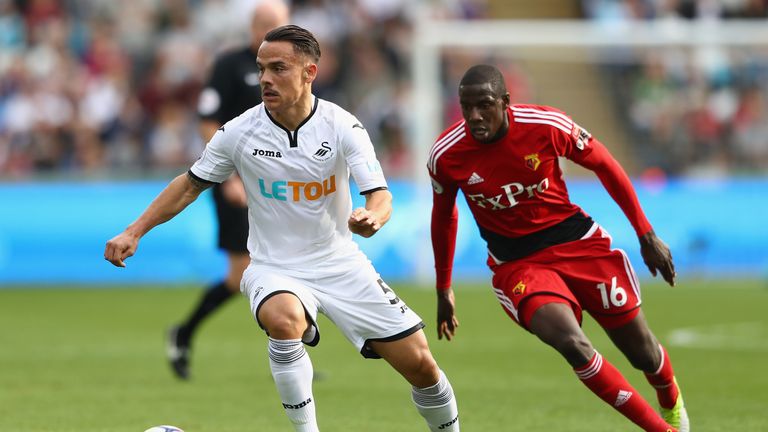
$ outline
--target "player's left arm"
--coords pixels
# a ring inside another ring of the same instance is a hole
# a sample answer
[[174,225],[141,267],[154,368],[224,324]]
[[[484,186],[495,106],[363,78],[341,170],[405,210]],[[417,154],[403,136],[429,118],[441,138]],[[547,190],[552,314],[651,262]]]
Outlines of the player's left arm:
[[676,275],[671,253],[668,247],[655,233],[643,211],[634,188],[628,176],[623,168],[613,157],[607,149],[601,142],[589,136],[583,136],[582,149],[575,148],[571,159],[594,172],[610,195],[622,210],[632,225],[639,239],[642,256],[651,273],[655,276],[660,273],[666,282],[674,287]]
[[372,237],[389,219],[392,212],[392,195],[387,189],[387,183],[369,136],[363,125],[352,115],[344,115],[340,119],[343,124],[340,129],[340,150],[355,181],[366,201],[365,206],[354,210],[348,220],[349,229],[354,233],[366,237]]
[[387,189],[380,189],[369,193],[365,194],[365,207],[358,208],[353,211],[348,221],[348,226],[352,232],[367,238],[373,236],[390,218],[392,211],[392,195]]

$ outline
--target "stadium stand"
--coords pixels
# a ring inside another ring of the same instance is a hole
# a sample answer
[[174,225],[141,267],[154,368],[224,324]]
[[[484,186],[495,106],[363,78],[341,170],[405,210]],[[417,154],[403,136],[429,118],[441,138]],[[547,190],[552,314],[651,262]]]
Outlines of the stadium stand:
[[[768,168],[768,82],[768,58],[762,48],[730,47],[711,45],[691,48],[675,47],[644,52],[633,62],[604,68],[603,73],[615,97],[615,105],[620,108],[624,123],[632,134],[633,152],[642,168],[648,172],[658,171],[669,175],[714,176],[764,173]],[[701,24],[715,25],[718,21],[735,19],[764,20],[768,17],[768,2],[747,0],[720,2],[683,0],[666,2],[583,0],[584,16],[607,25],[636,20],[656,20],[672,25],[680,21],[695,20]]]
[[[196,159],[203,144],[197,134],[195,108],[198,93],[215,54],[244,40],[247,24],[241,20],[250,0],[186,0],[113,2],[94,0],[0,0],[0,179],[48,176],[141,176],[177,171]],[[659,172],[669,175],[717,175],[764,172],[768,167],[768,57],[757,49],[649,49],[630,62],[605,64],[569,62],[521,68],[515,58],[484,57],[471,53],[452,52],[444,58],[442,82],[447,103],[443,114],[446,122],[459,117],[452,89],[458,72],[481,59],[495,62],[504,69],[514,101],[551,104],[577,114],[580,124],[599,126],[600,136],[632,174]],[[408,139],[411,101],[410,44],[417,2],[354,0],[345,3],[328,0],[293,0],[291,20],[314,31],[322,39],[324,70],[315,87],[319,96],[338,103],[357,115],[366,125],[390,177],[410,177],[415,169]],[[587,18],[603,24],[635,20],[680,20],[767,19],[768,5],[762,0],[703,1],[583,0],[579,3],[565,0],[451,0],[431,3],[433,17],[452,19],[512,18]],[[550,83],[560,81],[558,85],[534,86],[531,76]]]
[[[0,173],[6,178],[69,174],[79,176],[147,173],[184,168],[197,158],[203,145],[196,132],[195,103],[214,54],[245,39],[246,23],[241,21],[252,1],[242,0],[153,1],[107,2],[95,0],[0,0]],[[318,95],[348,108],[366,124],[388,173],[393,177],[409,174],[407,147],[404,142],[405,114],[409,65],[409,39],[413,3],[405,1],[365,1],[293,0],[292,21],[313,31],[322,39],[324,72],[315,86]],[[433,15],[448,18],[485,17],[483,2],[459,0],[432,7]]]

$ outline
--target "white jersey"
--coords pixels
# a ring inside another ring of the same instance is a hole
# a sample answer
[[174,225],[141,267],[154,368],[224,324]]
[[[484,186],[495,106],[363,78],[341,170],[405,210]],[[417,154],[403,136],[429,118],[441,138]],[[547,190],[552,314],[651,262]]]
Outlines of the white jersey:
[[292,132],[276,122],[260,103],[224,125],[212,138],[199,159],[189,170],[192,175],[204,181],[219,183],[225,181],[235,170],[240,175],[247,193],[249,213],[249,230],[248,247],[252,263],[279,267],[299,273],[308,273],[352,265],[364,256],[352,238],[347,222],[352,210],[349,180],[350,172],[362,193],[386,188],[387,184],[366,130],[354,116],[333,103],[315,98],[310,116]]

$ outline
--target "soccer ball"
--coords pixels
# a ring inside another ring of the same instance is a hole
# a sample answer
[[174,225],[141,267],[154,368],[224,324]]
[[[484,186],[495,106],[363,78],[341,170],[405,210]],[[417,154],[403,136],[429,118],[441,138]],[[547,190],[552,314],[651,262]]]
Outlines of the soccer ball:
[[183,430],[177,427],[168,425],[161,425],[159,426],[155,426],[150,428],[143,432],[184,432]]

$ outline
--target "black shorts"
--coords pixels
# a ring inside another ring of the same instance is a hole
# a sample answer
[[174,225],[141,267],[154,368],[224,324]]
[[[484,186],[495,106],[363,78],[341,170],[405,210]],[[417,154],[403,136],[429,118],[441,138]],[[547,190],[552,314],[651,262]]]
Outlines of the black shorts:
[[218,184],[213,186],[213,194],[218,222],[218,243],[220,248],[228,252],[243,253],[248,253],[247,246],[247,241],[249,229],[247,207],[234,206],[227,201],[222,194],[221,185]]

